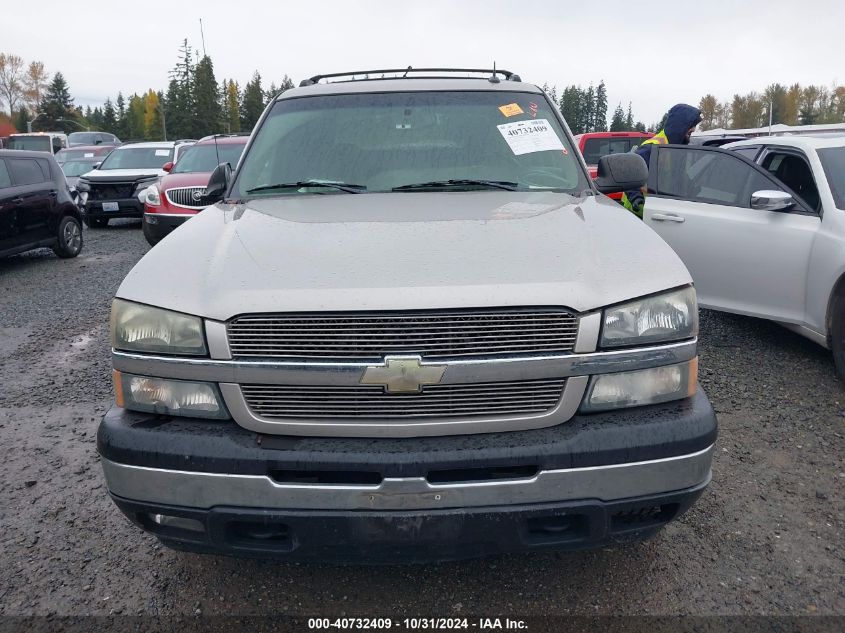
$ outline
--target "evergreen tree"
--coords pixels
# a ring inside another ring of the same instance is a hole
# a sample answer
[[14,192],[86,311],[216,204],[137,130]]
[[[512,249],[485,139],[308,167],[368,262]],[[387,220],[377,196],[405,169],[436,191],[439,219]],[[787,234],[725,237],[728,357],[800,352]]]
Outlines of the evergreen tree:
[[594,131],[595,121],[595,92],[591,83],[587,91],[582,91],[582,110],[583,132],[590,132]]
[[103,107],[102,122],[102,129],[119,137],[117,133],[117,115],[114,107],[110,99],[107,99]]
[[261,86],[261,76],[256,70],[251,80],[246,85],[244,89],[241,105],[241,129],[244,131],[251,131],[264,109],[264,95]]
[[25,107],[21,107],[16,113],[12,120],[12,123],[16,129],[20,132],[27,132],[27,124],[30,119],[27,111]]
[[240,131],[240,104],[241,100],[239,87],[234,80],[224,80],[223,85],[223,96],[222,94],[224,123],[227,133],[236,133]]
[[115,134],[123,140],[128,140],[133,137],[128,135],[128,130],[125,100],[121,92],[119,92],[116,101],[116,113]]
[[88,119],[90,124],[93,129],[102,130],[103,128],[103,115],[102,111],[99,107],[95,107],[92,112]]
[[610,127],[610,132],[615,132],[626,131],[625,114],[623,110],[620,102],[614,111]]
[[164,140],[162,109],[162,96],[160,92],[155,92],[151,88],[145,96],[144,103],[145,108],[144,113],[144,137],[149,140]]
[[632,112],[632,106],[630,100],[629,103],[625,120],[625,130],[629,131],[635,128]]
[[195,133],[198,137],[219,132],[221,121],[221,107],[218,99],[219,89],[214,74],[212,61],[208,56],[204,56],[195,68],[193,85],[194,91],[194,107]]
[[633,126],[633,130],[639,132],[643,133],[647,132],[646,127],[644,123],[640,121],[637,121],[635,125]]
[[581,89],[574,85],[565,88],[562,93],[559,106],[560,112],[570,127],[571,131],[575,134],[584,133],[582,115],[582,104]]
[[80,128],[68,122],[77,120],[76,111],[73,105],[73,100],[70,94],[68,86],[61,72],[57,72],[49,86],[40,105],[40,110],[43,114],[37,122],[41,129],[73,131]]
[[138,139],[145,139],[145,106],[144,99],[137,94],[133,94],[130,98],[126,117],[128,134],[129,138]]
[[598,132],[607,131],[607,111],[608,107],[606,87],[604,81],[601,80],[596,90],[595,97],[595,101],[594,124],[593,129]]
[[194,88],[195,70],[192,53],[185,38],[179,51],[179,58],[176,65],[170,72],[170,80],[165,101],[165,127],[168,138],[184,138],[197,136],[197,133],[201,126],[196,120],[195,111]]

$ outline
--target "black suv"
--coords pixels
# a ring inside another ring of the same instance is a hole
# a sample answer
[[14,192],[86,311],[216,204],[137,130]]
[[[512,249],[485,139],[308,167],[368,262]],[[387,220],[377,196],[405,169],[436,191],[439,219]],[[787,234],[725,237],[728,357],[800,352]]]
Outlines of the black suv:
[[64,174],[53,156],[43,152],[16,150],[0,150],[0,257],[42,247],[51,247],[58,256],[64,258],[75,257],[81,251],[83,243],[80,212],[73,201]]

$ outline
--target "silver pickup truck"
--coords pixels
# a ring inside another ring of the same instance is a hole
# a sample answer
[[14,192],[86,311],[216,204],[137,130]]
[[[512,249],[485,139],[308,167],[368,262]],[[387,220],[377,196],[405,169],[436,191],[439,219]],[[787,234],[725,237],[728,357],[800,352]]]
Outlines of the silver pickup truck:
[[713,410],[697,383],[697,303],[690,275],[673,251],[639,220],[601,194],[642,185],[648,176],[643,160],[633,154],[603,157],[593,183],[563,120],[545,93],[508,72],[401,71],[373,81],[337,75],[314,77],[270,102],[234,171],[225,163],[214,171],[205,195],[210,206],[155,246],[133,269],[116,292],[111,323],[116,403],[99,426],[98,446],[110,495],[128,518],[169,546],[192,551],[294,559],[371,562],[442,560],[524,549],[592,547],[649,536],[688,509],[709,483],[717,424]]

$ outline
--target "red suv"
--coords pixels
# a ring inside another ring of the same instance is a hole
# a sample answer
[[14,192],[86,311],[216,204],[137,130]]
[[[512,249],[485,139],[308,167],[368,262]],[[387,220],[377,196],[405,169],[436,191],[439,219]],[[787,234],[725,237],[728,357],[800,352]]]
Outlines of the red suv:
[[180,225],[207,206],[204,201],[205,188],[208,183],[211,173],[220,163],[229,163],[234,169],[249,138],[245,135],[215,135],[202,138],[190,148],[184,152],[175,165],[171,163],[164,164],[163,169],[168,172],[157,184],[149,187],[145,198],[143,224],[143,232],[149,244],[154,245]]
[[[576,135],[574,139],[586,162],[591,177],[595,178],[597,174],[597,163],[601,157],[610,154],[627,153],[647,139],[653,137],[652,133],[630,132],[593,132]],[[612,199],[619,200],[623,197],[621,193],[609,194]]]

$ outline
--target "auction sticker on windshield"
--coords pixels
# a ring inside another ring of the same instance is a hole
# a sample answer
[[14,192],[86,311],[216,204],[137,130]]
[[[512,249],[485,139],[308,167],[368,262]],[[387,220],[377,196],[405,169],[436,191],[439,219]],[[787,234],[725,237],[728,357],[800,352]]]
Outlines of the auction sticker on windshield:
[[496,126],[514,154],[519,155],[543,151],[558,150],[563,150],[564,146],[546,119],[536,119],[503,124]]

